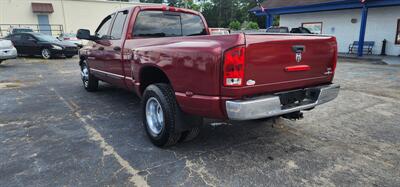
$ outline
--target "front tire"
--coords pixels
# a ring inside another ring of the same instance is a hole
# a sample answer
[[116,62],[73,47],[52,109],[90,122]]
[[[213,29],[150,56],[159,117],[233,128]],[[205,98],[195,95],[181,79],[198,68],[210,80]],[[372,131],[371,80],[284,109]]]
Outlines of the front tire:
[[45,59],[49,59],[53,56],[51,56],[51,51],[49,49],[45,48],[43,48],[41,52],[42,59],[43,58]]
[[96,91],[98,88],[99,80],[90,73],[90,71],[89,67],[86,62],[83,62],[81,66],[81,77],[83,84],[84,88],[88,91],[91,92]]

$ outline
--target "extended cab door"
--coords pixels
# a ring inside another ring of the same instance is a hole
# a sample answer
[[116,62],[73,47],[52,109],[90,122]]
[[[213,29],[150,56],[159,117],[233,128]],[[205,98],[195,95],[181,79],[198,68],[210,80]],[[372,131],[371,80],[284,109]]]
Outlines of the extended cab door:
[[87,61],[89,65],[91,72],[99,78],[103,80],[106,79],[107,72],[105,71],[107,70],[105,66],[104,65],[104,61],[108,58],[106,52],[105,54],[105,49],[111,45],[110,42],[110,38],[109,31],[110,33],[110,28],[114,15],[115,14],[111,14],[104,19],[96,30],[95,35],[98,39],[96,41],[89,44],[87,57]]
[[104,52],[107,57],[103,60],[105,69],[106,69],[107,73],[106,81],[114,85],[121,87],[125,87],[125,79],[124,66],[123,62],[124,58],[123,51],[124,53],[123,47],[125,39],[127,23],[127,19],[129,11],[125,10],[116,13],[115,18],[112,25],[110,35],[109,46],[104,46],[105,49]]

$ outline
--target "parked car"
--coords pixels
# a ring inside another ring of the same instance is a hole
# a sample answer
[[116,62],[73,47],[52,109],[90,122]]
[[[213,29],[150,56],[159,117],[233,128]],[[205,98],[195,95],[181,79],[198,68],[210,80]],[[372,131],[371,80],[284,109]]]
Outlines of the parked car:
[[230,33],[229,29],[223,28],[210,28],[210,34],[213,35],[229,35]]
[[57,38],[62,41],[67,41],[73,43],[79,47],[79,48],[83,47],[83,41],[78,39],[76,36],[76,34],[72,33],[63,33],[58,37]]
[[289,28],[287,27],[282,27],[272,26],[274,27],[269,27],[266,31],[266,32],[271,33],[289,33]]
[[298,119],[302,117],[301,110],[309,110],[337,98],[339,86],[332,83],[337,60],[337,45],[335,37],[319,35],[294,35],[289,37],[285,34],[239,34],[211,36],[205,20],[200,13],[191,10],[161,6],[140,6],[121,10],[107,16],[101,23],[93,35],[87,29],[79,29],[77,38],[91,40],[91,44],[80,49],[80,68],[84,88],[88,91],[96,91],[100,80],[133,92],[141,97],[142,118],[145,129],[150,140],[157,146],[173,145],[179,141],[187,141],[197,137],[203,117],[230,120],[251,120],[283,116],[290,119]]
[[8,40],[0,39],[0,63],[1,65],[2,61],[9,59],[13,59],[17,58],[17,52],[16,48],[15,48],[10,40]]
[[9,32],[9,34],[23,33],[30,32],[35,32],[30,28],[10,28],[8,32]]
[[304,27],[299,27],[297,28],[292,28],[290,32],[291,33],[302,33],[309,34],[313,34],[310,30]]
[[68,58],[71,58],[78,53],[78,47],[74,44],[69,42],[61,41],[54,37],[47,35],[39,33],[29,33],[19,33],[10,35],[6,37],[8,39],[12,41],[15,47],[20,55],[41,55],[44,59],[48,59],[54,57],[59,57],[64,56]]
[[288,27],[276,26],[272,26],[274,27],[270,27],[265,31],[268,33],[299,33],[308,34],[312,34],[312,32],[308,29],[303,27],[299,27],[293,28],[289,31],[289,29]]

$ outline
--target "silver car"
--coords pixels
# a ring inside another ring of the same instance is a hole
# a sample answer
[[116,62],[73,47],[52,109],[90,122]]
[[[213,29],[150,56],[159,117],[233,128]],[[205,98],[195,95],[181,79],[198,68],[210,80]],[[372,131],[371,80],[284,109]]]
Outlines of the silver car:
[[16,48],[12,45],[14,44],[9,40],[0,39],[0,63],[5,60],[10,59],[14,59],[18,57]]

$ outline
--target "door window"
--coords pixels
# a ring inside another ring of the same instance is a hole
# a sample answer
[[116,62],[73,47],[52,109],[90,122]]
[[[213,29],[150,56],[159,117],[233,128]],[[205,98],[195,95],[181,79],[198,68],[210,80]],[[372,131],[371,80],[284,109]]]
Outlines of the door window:
[[33,42],[37,41],[35,40],[37,39],[30,35],[24,35],[26,39],[26,41]]
[[114,15],[114,14],[107,16],[101,23],[97,29],[95,33],[96,37],[100,38],[101,39],[108,39],[111,37],[108,34],[109,29],[111,24],[112,19]]
[[24,41],[33,41],[36,39],[31,36],[26,34],[25,34],[21,36],[21,39]]
[[111,32],[111,39],[113,40],[117,40],[121,39],[125,22],[126,20],[127,14],[128,16],[128,11],[121,11],[123,12],[118,12],[118,13],[113,24],[113,26]]
[[13,41],[21,41],[22,39],[22,35],[18,34],[14,35],[11,37],[12,42]]

